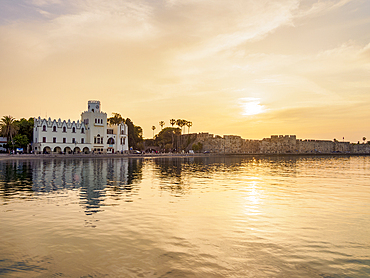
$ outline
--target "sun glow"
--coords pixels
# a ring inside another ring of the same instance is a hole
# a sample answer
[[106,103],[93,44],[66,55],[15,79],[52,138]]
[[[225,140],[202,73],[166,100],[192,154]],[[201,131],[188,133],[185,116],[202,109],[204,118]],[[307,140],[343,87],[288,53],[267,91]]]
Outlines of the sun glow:
[[241,101],[241,106],[243,110],[242,115],[244,116],[248,116],[255,115],[266,112],[265,106],[264,106],[260,104],[260,100],[257,98],[243,98],[239,100]]

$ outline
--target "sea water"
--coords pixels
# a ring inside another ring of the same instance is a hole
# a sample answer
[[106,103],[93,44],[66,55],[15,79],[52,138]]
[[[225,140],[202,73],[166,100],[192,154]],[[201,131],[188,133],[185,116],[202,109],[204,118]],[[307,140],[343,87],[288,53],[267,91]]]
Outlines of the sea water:
[[370,156],[242,157],[152,158],[138,159],[124,158],[15,160],[0,162],[0,277],[370,277]]

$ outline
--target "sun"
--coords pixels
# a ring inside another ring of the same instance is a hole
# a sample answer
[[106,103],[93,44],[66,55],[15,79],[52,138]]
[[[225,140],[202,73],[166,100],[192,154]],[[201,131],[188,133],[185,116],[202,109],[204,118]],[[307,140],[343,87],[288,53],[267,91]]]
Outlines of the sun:
[[243,116],[248,116],[260,114],[266,112],[265,106],[260,104],[260,99],[256,98],[242,98],[241,100],[240,98],[241,104],[241,106],[243,110],[242,113]]

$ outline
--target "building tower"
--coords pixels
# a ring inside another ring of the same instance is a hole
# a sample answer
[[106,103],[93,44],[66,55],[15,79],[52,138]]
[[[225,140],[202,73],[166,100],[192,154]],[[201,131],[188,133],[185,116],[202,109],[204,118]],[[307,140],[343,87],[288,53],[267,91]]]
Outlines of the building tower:
[[106,146],[105,138],[106,140],[107,122],[107,114],[101,111],[101,106],[100,101],[90,100],[88,103],[88,110],[83,112],[81,115],[81,120],[87,127],[86,135],[87,137],[87,142],[92,145],[91,149],[100,152],[106,152]]

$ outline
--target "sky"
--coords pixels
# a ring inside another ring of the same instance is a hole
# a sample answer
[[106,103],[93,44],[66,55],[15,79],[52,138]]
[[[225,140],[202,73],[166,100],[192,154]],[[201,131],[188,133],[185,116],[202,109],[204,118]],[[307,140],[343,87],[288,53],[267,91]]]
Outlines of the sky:
[[188,120],[194,123],[189,132],[207,132],[220,135],[239,135],[247,139],[260,139],[274,135],[294,134],[303,139],[337,139],[354,142],[361,141],[364,136],[370,140],[369,120],[370,116],[370,0],[261,0],[257,1],[247,0],[157,0],[113,0],[0,0],[0,116],[10,115],[16,118],[45,117],[78,120],[87,107],[88,100],[100,100],[104,112],[111,116],[114,111],[143,128],[145,138],[153,137],[152,125],[156,126],[156,133],[160,131],[159,121],[164,121],[167,127],[171,118]]

